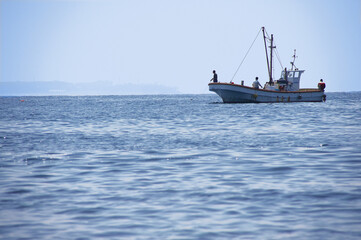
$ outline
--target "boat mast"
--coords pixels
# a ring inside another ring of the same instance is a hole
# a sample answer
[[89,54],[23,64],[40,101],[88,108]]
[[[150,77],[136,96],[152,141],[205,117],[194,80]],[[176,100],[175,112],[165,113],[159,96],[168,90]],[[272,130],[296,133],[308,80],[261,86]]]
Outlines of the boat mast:
[[296,71],[297,69],[297,68],[294,63],[297,56],[296,55],[296,49],[294,49],[294,55],[292,56],[293,60],[291,63],[290,61],[291,65],[291,70],[294,70],[294,66]]
[[265,29],[266,28],[262,27],[264,42],[266,55],[267,63],[269,78],[269,84],[272,85],[273,85],[272,69],[273,57],[273,48],[274,50],[275,46],[273,46],[273,34],[271,34],[271,38],[270,53],[270,60],[268,57],[267,45],[266,38],[267,38],[265,33]]
[[[267,66],[269,75],[270,77],[270,69],[268,56],[267,45],[266,40],[265,29],[266,28],[262,27],[264,41],[265,49],[266,56],[267,62]],[[271,81],[271,78],[270,79]]]
[[270,54],[270,69],[269,76],[270,74],[269,79],[270,77],[269,84],[272,85],[273,85],[272,68],[273,70],[273,48],[275,48],[275,46],[273,46],[273,34],[271,34],[271,39]]

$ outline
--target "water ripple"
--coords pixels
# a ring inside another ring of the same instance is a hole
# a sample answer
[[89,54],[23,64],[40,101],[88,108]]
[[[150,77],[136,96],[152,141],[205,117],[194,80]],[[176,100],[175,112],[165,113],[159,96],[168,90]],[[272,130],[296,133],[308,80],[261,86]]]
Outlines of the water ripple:
[[0,98],[0,233],[0,238],[9,239],[192,239],[359,239],[361,235],[361,183],[361,128],[360,93],[349,93],[347,105],[342,94],[331,93],[326,103],[266,104],[218,104],[216,96],[210,95],[58,97],[28,97],[25,104],[20,104],[17,98]]

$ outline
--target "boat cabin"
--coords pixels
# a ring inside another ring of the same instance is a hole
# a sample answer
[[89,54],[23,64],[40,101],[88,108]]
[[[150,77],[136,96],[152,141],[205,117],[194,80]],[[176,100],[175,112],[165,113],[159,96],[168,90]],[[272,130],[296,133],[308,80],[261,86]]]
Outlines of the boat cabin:
[[280,80],[277,81],[279,81],[284,80],[287,84],[287,80],[288,82],[287,90],[290,91],[298,91],[300,88],[300,80],[302,73],[303,75],[304,70],[297,70],[299,69],[295,70],[286,71],[287,72],[287,76],[285,77],[285,70],[282,71]]
[[300,70],[296,69],[297,70],[282,70],[280,79],[275,81],[272,85],[267,82],[265,86],[265,89],[269,90],[280,91],[299,91],[300,87],[300,80],[302,73],[303,75],[304,70]]

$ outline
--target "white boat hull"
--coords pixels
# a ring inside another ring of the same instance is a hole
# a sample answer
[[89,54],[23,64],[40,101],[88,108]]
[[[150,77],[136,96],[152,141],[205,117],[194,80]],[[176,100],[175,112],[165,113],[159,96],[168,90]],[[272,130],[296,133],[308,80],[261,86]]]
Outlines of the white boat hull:
[[323,91],[316,89],[300,89],[300,91],[275,91],[271,90],[257,89],[241,85],[228,83],[209,83],[209,90],[214,92],[218,94],[222,99],[224,103],[261,103],[294,102],[320,102],[325,101],[326,97]]

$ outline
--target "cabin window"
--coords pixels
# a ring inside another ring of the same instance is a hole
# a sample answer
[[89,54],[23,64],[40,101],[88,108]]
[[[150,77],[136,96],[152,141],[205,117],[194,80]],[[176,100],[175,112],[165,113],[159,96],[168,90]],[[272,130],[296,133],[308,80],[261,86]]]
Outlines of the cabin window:
[[299,77],[299,72],[295,72],[295,73],[294,77],[297,78]]
[[293,78],[293,72],[289,72],[288,76],[289,78]]

